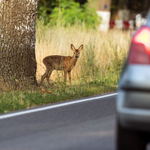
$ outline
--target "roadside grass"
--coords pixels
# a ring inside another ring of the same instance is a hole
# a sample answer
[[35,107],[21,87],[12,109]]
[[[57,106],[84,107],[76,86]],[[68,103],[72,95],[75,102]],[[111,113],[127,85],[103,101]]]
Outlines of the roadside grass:
[[53,92],[51,93],[53,94],[46,93],[42,94],[41,95],[40,90],[20,91],[13,91],[0,93],[0,113],[5,113],[22,109],[26,109],[31,108],[37,106],[41,106],[45,104],[55,103],[64,101],[76,99],[100,94],[110,92],[116,91],[116,86],[104,85],[100,82],[95,83],[91,82],[91,83],[85,85],[79,86],[81,85],[72,86],[68,86],[64,87],[64,86],[59,87],[56,85],[48,89]]
[[46,104],[53,103],[85,97],[95,95],[116,91],[121,69],[126,59],[130,42],[130,32],[123,32],[119,30],[112,30],[107,33],[98,31],[93,29],[86,29],[83,24],[80,26],[76,25],[72,27],[69,26],[65,28],[60,26],[51,27],[49,26],[44,26],[42,20],[37,20],[36,37],[36,51],[37,71],[36,76],[39,83],[41,76],[45,71],[45,67],[42,62],[42,60],[45,56],[52,55],[63,55],[67,56],[73,54],[70,47],[70,44],[74,44],[77,49],[82,43],[84,45],[84,49],[82,50],[78,61],[75,67],[72,71],[72,86],[69,86],[69,81],[65,86],[63,82],[63,71],[53,71],[51,78],[51,83],[50,85],[45,82],[43,84],[43,88],[46,90],[51,91],[51,95],[48,92],[42,93],[40,87],[22,91],[20,90],[14,91],[5,89],[5,90],[0,89],[0,113],[4,113],[17,110],[29,108]]

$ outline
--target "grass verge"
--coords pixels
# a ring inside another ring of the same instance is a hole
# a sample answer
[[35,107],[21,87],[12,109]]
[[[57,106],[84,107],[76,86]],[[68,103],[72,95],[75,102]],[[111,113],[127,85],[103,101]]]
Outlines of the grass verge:
[[53,92],[51,94],[47,93],[42,94],[41,95],[40,90],[20,91],[16,91],[6,92],[0,93],[0,113],[4,113],[17,110],[31,108],[31,107],[40,106],[45,104],[54,103],[70,100],[81,98],[89,96],[96,95],[104,93],[116,91],[117,86],[104,85],[104,83],[99,81],[95,82],[90,82],[87,84],[83,85],[65,86],[67,87],[62,86],[60,87],[56,85],[48,89]]

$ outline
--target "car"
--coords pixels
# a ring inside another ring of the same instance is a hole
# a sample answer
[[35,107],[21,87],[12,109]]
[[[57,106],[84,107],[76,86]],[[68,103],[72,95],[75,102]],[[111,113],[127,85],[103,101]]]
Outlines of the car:
[[150,10],[147,16],[146,23],[139,28],[134,34],[132,38],[128,56],[124,66],[122,70],[121,76],[119,82],[118,90],[118,94],[116,100],[116,150],[145,150],[147,146],[148,142],[150,142]]

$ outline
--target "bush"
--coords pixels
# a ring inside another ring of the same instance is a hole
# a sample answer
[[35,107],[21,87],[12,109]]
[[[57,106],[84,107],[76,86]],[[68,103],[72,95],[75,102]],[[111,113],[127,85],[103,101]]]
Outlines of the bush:
[[[87,3],[81,6],[81,5],[73,0],[67,1],[62,0],[58,0],[58,1],[55,6],[52,10],[51,13],[47,19],[46,14],[42,6],[39,10],[41,11],[41,16],[45,18],[46,24],[49,24],[53,26],[58,25],[69,26],[67,25],[71,26],[77,23],[78,24],[86,24],[84,25],[88,28],[90,27],[95,28],[100,24],[101,18],[97,15],[96,10],[90,7],[89,8]],[[43,9],[43,13],[42,11]]]

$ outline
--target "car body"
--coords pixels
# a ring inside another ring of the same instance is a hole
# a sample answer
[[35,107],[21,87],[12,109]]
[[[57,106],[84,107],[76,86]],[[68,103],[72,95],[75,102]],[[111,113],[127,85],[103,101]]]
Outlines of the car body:
[[116,102],[117,122],[117,135],[116,139],[117,143],[117,150],[145,150],[146,148],[147,143],[150,142],[150,11],[147,16],[147,20],[145,24],[140,27],[135,33],[132,38],[131,45],[129,50],[129,54],[121,75],[119,83],[118,93]]

